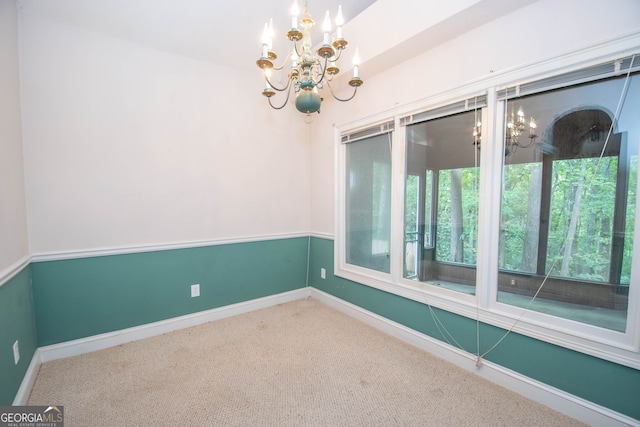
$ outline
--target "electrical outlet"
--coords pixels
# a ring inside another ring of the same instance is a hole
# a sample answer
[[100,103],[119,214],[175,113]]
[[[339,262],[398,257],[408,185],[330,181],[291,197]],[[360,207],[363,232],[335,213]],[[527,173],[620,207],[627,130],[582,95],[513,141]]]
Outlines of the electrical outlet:
[[19,361],[20,357],[19,348],[19,343],[17,339],[13,345],[14,364],[17,365]]
[[516,280],[515,278],[511,278],[510,281],[510,285],[512,286],[516,286]]
[[326,279],[326,269],[321,267],[320,272],[321,279]]
[[194,284],[192,285],[191,286],[191,297],[199,297],[200,295],[200,285],[198,284]]

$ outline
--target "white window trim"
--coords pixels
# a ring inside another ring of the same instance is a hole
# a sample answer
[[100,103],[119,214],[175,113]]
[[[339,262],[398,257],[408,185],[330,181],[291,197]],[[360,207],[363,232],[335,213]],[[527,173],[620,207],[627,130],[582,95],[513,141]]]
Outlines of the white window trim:
[[[498,246],[499,215],[501,200],[500,188],[502,168],[501,159],[502,142],[495,135],[497,129],[502,129],[504,104],[496,99],[498,90],[599,64],[639,53],[640,31],[603,43],[533,64],[502,72],[455,89],[363,120],[334,127],[335,153],[335,222],[334,271],[337,276],[495,326],[640,370],[640,286],[630,286],[626,333],[622,333],[497,302],[495,297],[497,284]],[[476,287],[477,297],[419,283],[402,277],[404,210],[405,133],[401,118],[469,98],[478,94],[486,94],[488,107],[482,113],[483,145],[481,152],[481,192],[478,242],[484,242],[477,261],[477,283],[490,284]],[[379,122],[395,121],[392,144],[391,270],[388,274],[346,264],[344,235],[345,229],[344,205],[345,195],[345,148],[340,136]],[[636,202],[636,214],[631,284],[640,282],[640,196]],[[557,64],[570,64],[559,68]]]

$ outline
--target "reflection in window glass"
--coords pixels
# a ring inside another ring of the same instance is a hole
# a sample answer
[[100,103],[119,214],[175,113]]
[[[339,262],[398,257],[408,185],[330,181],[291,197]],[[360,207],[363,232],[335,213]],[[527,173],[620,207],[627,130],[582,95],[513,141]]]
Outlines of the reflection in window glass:
[[475,265],[476,261],[477,211],[478,204],[477,181],[479,174],[478,168],[471,167],[439,171],[438,202],[438,221],[437,234],[438,238],[435,257],[437,261]]
[[[632,79],[618,120],[613,118],[624,84],[624,78],[615,78],[507,101],[499,254],[499,301],[617,331],[625,331],[631,271],[637,183],[639,126],[636,117],[640,107],[640,76],[634,75]],[[523,127],[514,133],[519,116]],[[544,283],[533,304],[531,299]],[[529,126],[533,118],[536,127]]]
[[404,277],[432,285],[467,293],[475,293],[479,169],[478,164],[478,151],[473,142],[471,131],[478,119],[476,112],[471,111],[406,126],[407,146],[405,188],[405,228]]
[[346,246],[346,262],[355,265],[387,273],[390,271],[390,226],[391,192],[391,135],[387,133],[349,143],[346,148]]
[[432,170],[426,170],[424,176],[412,175],[406,175],[405,192],[405,243],[404,266],[404,277],[414,279],[418,278],[418,260],[422,253],[421,251],[427,249],[433,249],[433,238],[432,215],[433,206],[435,202],[433,198],[433,187],[434,183]]
[[420,177],[416,175],[410,175],[406,176],[405,191],[405,250],[404,277],[417,278],[417,259],[419,255],[418,249],[419,235],[421,234],[418,218],[420,210],[417,206],[421,203],[420,192]]
[[[630,285],[632,260],[633,241],[632,232],[634,230],[635,216],[635,209],[631,208],[632,209],[626,209],[626,218],[625,225],[626,235],[632,237],[624,239],[623,262],[620,280],[620,283]],[[638,171],[638,155],[634,155],[630,157],[628,191],[627,206],[633,207],[637,205]]]
[[433,195],[434,197],[434,185],[433,170],[427,170],[425,179],[424,202],[423,204],[424,208],[424,248],[434,248],[433,235],[433,228],[432,223],[433,213],[432,213],[434,202]]

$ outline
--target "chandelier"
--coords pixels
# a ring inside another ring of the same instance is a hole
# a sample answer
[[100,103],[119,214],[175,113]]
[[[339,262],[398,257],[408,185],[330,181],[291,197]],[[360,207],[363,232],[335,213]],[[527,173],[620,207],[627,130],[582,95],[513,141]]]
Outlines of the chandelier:
[[[533,117],[531,117],[529,122],[527,123],[523,109],[520,107],[514,116],[513,109],[506,124],[505,139],[505,157],[511,155],[519,148],[530,148],[534,143],[536,138],[538,137],[536,133],[537,125]],[[475,119],[475,125],[472,132],[473,139],[473,143],[479,150],[482,136],[482,125],[476,110]],[[520,142],[519,138],[524,134],[527,127],[529,141],[525,143]],[[596,126],[594,125],[592,129]]]
[[[536,131],[537,125],[532,116],[528,124],[521,106],[514,116],[513,108],[506,125],[505,144],[505,156],[508,156],[513,153],[519,148],[528,148],[532,146],[537,136]],[[528,127],[528,142],[520,142],[519,138],[524,134]]]
[[[295,0],[291,9],[291,27],[285,36],[292,42],[293,47],[281,66],[273,65],[278,56],[272,49],[272,41],[274,32],[272,19],[265,26],[262,39],[262,55],[256,62],[258,66],[263,72],[266,86],[262,93],[268,99],[270,107],[280,110],[288,103],[292,89],[295,93],[295,105],[298,111],[309,115],[320,110],[322,98],[318,92],[326,85],[329,89],[332,96],[338,101],[345,102],[354,98],[358,87],[362,85],[363,81],[359,76],[359,57],[357,48],[353,60],[353,75],[348,84],[355,89],[350,97],[343,99],[336,96],[331,85],[332,80],[340,71],[336,64],[342,53],[348,47],[348,42],[343,38],[342,31],[344,20],[340,5],[335,21],[336,27],[336,38],[330,44],[330,34],[332,29],[329,11],[326,12],[323,28],[324,35],[322,44],[316,52],[312,52],[311,31],[315,24],[308,12],[308,1],[305,1],[302,17],[298,22],[299,9]],[[274,72],[278,72],[286,76],[286,85],[280,87],[274,83],[272,76]],[[272,98],[278,92],[286,92],[286,97],[282,105],[273,105]]]

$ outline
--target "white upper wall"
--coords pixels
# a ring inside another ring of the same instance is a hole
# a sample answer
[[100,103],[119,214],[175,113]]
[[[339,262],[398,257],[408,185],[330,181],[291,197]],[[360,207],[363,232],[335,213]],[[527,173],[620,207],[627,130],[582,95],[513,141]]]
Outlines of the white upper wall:
[[[541,0],[477,27],[460,27],[460,35],[434,47],[429,45],[426,51],[397,65],[389,62],[388,69],[374,75],[368,74],[367,63],[362,64],[360,71],[364,84],[353,101],[344,104],[330,101],[313,124],[311,193],[311,231],[323,235],[334,235],[334,125],[341,126],[357,121],[363,123],[386,117],[392,117],[393,112],[410,108],[436,96],[485,80],[493,79],[523,66],[553,59],[558,67],[570,64],[564,55],[590,46],[606,46],[607,41],[620,36],[640,31],[640,3],[636,0],[612,0],[606,4],[606,14],[602,11],[603,2],[592,0]],[[389,17],[384,26],[386,32],[394,33],[391,23],[404,24],[397,16],[410,13],[412,0],[377,1],[365,12]],[[381,59],[372,52],[369,56],[377,69]],[[415,40],[406,42],[411,49],[416,49]],[[446,21],[439,26],[446,28]]]
[[300,117],[269,109],[260,93],[262,89],[258,70],[250,61],[247,74],[203,61],[172,54],[44,18],[23,14],[20,23],[20,43],[26,189],[30,244],[33,255],[112,248],[122,248],[309,232],[309,128]]
[[[364,62],[360,69],[365,82],[354,101],[343,104],[328,100],[311,126],[304,125],[304,117],[289,107],[282,111],[269,110],[259,93],[262,88],[253,56],[247,60],[247,73],[189,58],[26,13],[20,15],[21,89],[26,193],[30,250],[35,254],[180,243],[307,232],[334,234],[334,151],[333,126],[371,118],[522,65],[551,58],[640,29],[640,1],[614,0],[607,4],[607,18],[602,20],[601,2],[570,0],[462,0],[431,10],[427,3],[410,0],[379,0],[344,27],[352,45],[359,45]],[[366,45],[370,32],[375,46]]]
[[27,259],[29,254],[27,234],[25,200],[20,104],[18,46],[18,22],[15,0],[0,0],[0,280],[17,264]]

